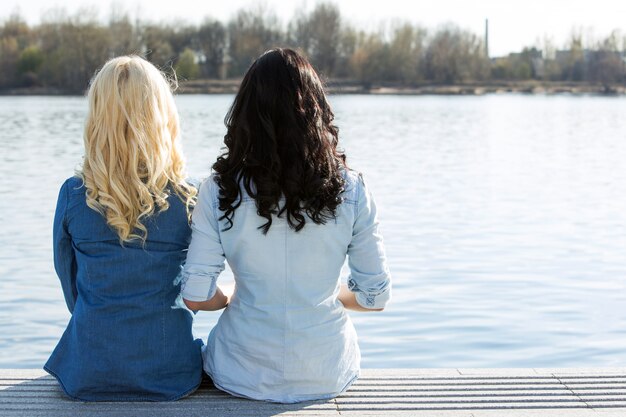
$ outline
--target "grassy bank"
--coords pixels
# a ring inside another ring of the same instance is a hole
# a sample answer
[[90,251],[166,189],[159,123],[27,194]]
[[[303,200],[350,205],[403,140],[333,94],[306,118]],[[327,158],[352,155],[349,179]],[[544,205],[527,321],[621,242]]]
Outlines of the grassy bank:
[[[408,85],[389,83],[363,83],[347,80],[330,80],[327,84],[327,91],[332,94],[376,94],[399,95],[474,95],[508,93],[547,94],[557,94],[626,95],[626,84],[615,84],[609,85],[585,82],[559,82],[529,81],[470,83],[446,85],[436,84],[424,84]],[[185,94],[209,94],[236,93],[240,80],[197,80],[186,82],[181,82],[179,92]]]
[[[363,83],[347,80],[330,80],[327,84],[327,91],[332,94],[362,94],[385,95],[476,95],[513,93],[554,95],[559,94],[582,95],[626,95],[626,84],[604,84],[585,82],[515,81],[454,84],[450,85],[434,84],[424,84],[408,85],[389,83]],[[204,80],[180,81],[176,94],[233,94],[237,92],[241,79],[229,79],[225,80],[203,79]],[[0,90],[0,95],[18,96],[23,95],[82,95],[82,92],[49,87],[29,87]]]

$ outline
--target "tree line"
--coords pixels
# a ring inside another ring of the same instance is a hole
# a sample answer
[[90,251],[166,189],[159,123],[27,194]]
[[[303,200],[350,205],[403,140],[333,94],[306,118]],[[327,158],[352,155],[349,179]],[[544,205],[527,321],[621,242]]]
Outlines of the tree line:
[[72,15],[59,11],[47,13],[38,25],[30,26],[18,14],[7,18],[0,27],[0,89],[41,86],[72,92],[82,92],[98,67],[111,57],[126,54],[140,54],[167,72],[175,72],[179,78],[189,80],[201,78],[220,79],[241,77],[253,60],[265,50],[278,46],[297,47],[308,56],[316,68],[328,79],[348,80],[366,85],[376,83],[412,86],[428,83],[447,84],[501,80],[520,80],[583,81],[613,83],[626,81],[625,59],[626,40],[615,32],[605,39],[591,44],[584,44],[582,34],[573,32],[570,42],[559,50],[547,41],[502,58],[491,59],[487,56],[483,37],[452,24],[430,29],[407,22],[382,25],[376,30],[360,30],[344,18],[335,3],[318,3],[311,11],[298,11],[286,25],[280,21],[274,11],[261,5],[239,10],[226,23],[209,17],[197,25],[179,21],[159,24],[132,19],[127,13],[112,12],[105,22],[96,13],[82,10]]

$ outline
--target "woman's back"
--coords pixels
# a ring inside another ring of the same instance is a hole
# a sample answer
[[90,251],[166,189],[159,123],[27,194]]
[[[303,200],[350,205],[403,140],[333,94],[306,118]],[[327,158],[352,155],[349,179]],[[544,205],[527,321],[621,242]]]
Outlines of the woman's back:
[[[320,78],[306,58],[294,50],[278,48],[265,53],[254,62],[244,77],[226,118],[225,151],[213,165],[214,175],[203,185],[192,219],[192,239],[183,275],[182,296],[187,306],[192,309],[215,310],[229,305],[210,335],[204,353],[204,368],[218,387],[235,395],[278,402],[292,402],[333,397],[346,389],[359,374],[360,356],[354,327],[344,309],[381,310],[390,296],[390,281],[373,201],[361,177],[347,168],[345,155],[338,147],[338,130]],[[217,277],[224,267],[225,259],[232,265],[237,288],[230,301],[216,285]],[[349,288],[340,283],[340,271],[347,254],[350,268]]]
[[172,309],[179,289],[176,279],[185,258],[190,236],[189,216],[197,190],[186,182],[185,165],[180,145],[178,114],[169,84],[163,74],[153,65],[138,56],[124,56],[111,59],[99,70],[90,83],[84,136],[85,152],[82,165],[76,175],[65,182],[59,194],[53,229],[54,263],[71,317],[65,332],[45,366],[46,370],[58,379],[66,393],[76,399],[92,401],[136,401],[177,399],[195,389],[201,381],[201,343],[193,340],[191,329],[191,318],[188,312]]
[[191,331],[191,317],[187,311],[171,309],[180,289],[174,281],[185,258],[191,230],[188,224],[185,204],[175,195],[168,197],[169,209],[151,216],[144,221],[148,232],[146,242],[127,242],[122,246],[117,235],[107,224],[103,216],[86,205],[85,186],[80,178],[74,177],[67,180],[61,189],[55,220],[55,263],[61,276],[72,317],[68,326],[45,368],[59,379],[68,395],[83,400],[165,400],[180,397],[200,383],[201,373],[200,341],[194,341]]
[[[343,203],[338,206],[336,219],[320,225],[309,222],[299,233],[292,230],[285,219],[274,217],[267,235],[258,231],[265,219],[258,216],[254,200],[246,195],[236,213],[232,228],[225,230],[227,222],[220,218],[217,186],[212,177],[205,182],[199,195],[199,211],[194,212],[193,228],[202,232],[204,238],[195,239],[185,267],[187,281],[182,292],[185,299],[200,297],[206,292],[206,282],[199,273],[207,274],[207,254],[224,253],[210,260],[217,273],[225,255],[235,275],[236,290],[228,307],[209,337],[205,354],[205,369],[220,388],[237,395],[279,402],[294,402],[335,396],[346,388],[359,374],[360,355],[355,330],[338,297],[341,271],[346,255],[350,255],[353,289],[372,297],[372,309],[385,304],[389,294],[388,272],[385,267],[382,240],[371,235],[376,227],[375,208],[360,177],[352,172],[345,172],[346,190],[342,195]],[[355,238],[359,231],[365,231],[365,235]]]

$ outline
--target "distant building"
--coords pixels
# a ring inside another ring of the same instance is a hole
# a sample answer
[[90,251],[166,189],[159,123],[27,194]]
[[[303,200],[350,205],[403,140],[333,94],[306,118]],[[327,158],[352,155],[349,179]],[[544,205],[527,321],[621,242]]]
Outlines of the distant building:
[[491,58],[492,68],[496,68],[496,75],[504,78],[523,79],[527,77],[532,78],[543,78],[545,74],[545,62],[542,51],[535,48],[531,48],[517,53],[510,53],[508,56]]
[[626,81],[626,51],[616,51],[604,49],[593,50],[589,49],[557,50],[550,58],[546,58],[541,50],[534,48],[526,48],[521,52],[511,53],[507,56],[491,58],[491,74],[494,79],[520,80],[527,79],[540,79],[601,82],[607,84]]

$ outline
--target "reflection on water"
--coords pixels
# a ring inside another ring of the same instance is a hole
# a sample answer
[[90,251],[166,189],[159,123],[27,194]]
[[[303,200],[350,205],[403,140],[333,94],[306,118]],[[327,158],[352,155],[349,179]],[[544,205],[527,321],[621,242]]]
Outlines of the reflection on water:
[[[420,97],[332,96],[342,143],[352,167],[364,172],[380,207],[380,216],[394,282],[394,300],[382,314],[352,314],[359,333],[365,367],[544,366],[606,366],[623,364],[626,357],[626,152],[626,100],[621,98],[520,96],[508,95],[479,97]],[[80,162],[86,99],[61,97],[0,97],[0,334],[0,367],[40,367],[65,327],[69,316],[51,262],[51,224],[58,187]],[[192,176],[205,177],[221,146],[224,129],[222,121],[232,96],[183,96],[177,98],[184,128],[184,146]],[[215,312],[197,315],[196,332],[204,338],[219,315]]]

